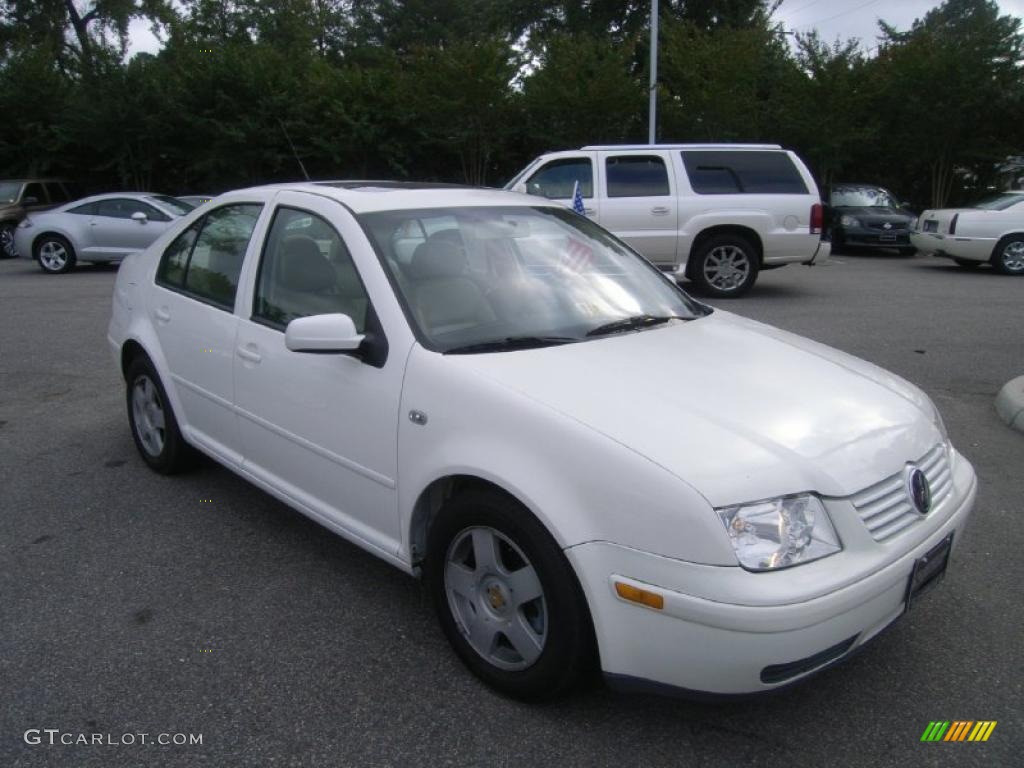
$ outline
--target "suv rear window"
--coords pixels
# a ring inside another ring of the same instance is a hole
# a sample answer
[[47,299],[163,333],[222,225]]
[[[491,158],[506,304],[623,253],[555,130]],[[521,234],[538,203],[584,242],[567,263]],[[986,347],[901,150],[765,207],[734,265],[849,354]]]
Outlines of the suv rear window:
[[807,186],[787,153],[779,151],[706,151],[684,150],[681,155],[694,192],[701,194],[808,194]]
[[609,198],[622,197],[636,197],[665,196],[670,194],[667,170],[663,160],[657,156],[615,156],[606,159],[607,193]]

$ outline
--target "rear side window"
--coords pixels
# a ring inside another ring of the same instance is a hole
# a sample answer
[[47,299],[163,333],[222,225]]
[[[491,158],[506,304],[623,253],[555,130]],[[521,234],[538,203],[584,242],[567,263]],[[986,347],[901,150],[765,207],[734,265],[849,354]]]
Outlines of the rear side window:
[[157,282],[169,288],[180,290],[229,311],[233,308],[239,276],[247,247],[262,208],[261,204],[242,203],[220,207],[211,212],[180,234],[165,250],[157,274]]
[[706,151],[684,150],[681,154],[693,190],[699,194],[808,194],[807,186],[787,153],[779,151]]
[[606,158],[606,168],[608,197],[639,197],[668,196],[670,192],[667,170],[663,158],[656,156],[619,156]]
[[170,221],[169,217],[154,207],[144,202],[128,198],[115,198],[98,201],[98,215],[111,218],[130,219],[134,213],[139,212],[146,214],[147,218],[154,221]]
[[68,201],[69,198],[67,197],[63,188],[59,183],[53,182],[46,182],[45,185],[46,190],[49,196],[50,202],[55,203],[60,203]]
[[581,157],[552,160],[531,176],[526,186],[528,193],[552,199],[564,199],[573,197],[576,182],[579,182],[582,196],[588,198],[593,196],[593,172],[590,157]]
[[74,214],[92,216],[97,214],[99,203],[97,202],[92,202],[86,204],[80,205],[70,209],[66,212]]

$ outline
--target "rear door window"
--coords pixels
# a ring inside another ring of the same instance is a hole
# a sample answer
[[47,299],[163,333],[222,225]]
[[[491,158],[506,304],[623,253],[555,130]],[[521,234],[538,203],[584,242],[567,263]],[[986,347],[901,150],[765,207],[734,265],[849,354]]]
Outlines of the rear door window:
[[788,154],[784,152],[767,150],[721,151],[685,150],[680,153],[692,187],[697,194],[808,194],[807,186]]
[[49,196],[50,203],[60,203],[67,202],[69,198],[67,197],[63,188],[58,182],[46,182],[44,185]]
[[587,198],[593,197],[593,171],[590,157],[555,159],[547,163],[530,177],[526,185],[528,193],[552,199],[565,199],[573,197],[576,182],[579,182],[582,197]]
[[631,155],[606,158],[607,194],[608,198],[670,196],[670,189],[667,170],[663,159],[658,156],[642,156]]

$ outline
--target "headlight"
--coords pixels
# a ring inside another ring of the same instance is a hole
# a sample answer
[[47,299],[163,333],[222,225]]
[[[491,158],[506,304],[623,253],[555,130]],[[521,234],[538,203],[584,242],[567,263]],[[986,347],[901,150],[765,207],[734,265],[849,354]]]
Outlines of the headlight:
[[840,551],[842,547],[824,507],[816,496],[805,494],[716,510],[726,529],[741,566],[751,571],[769,571],[812,561]]
[[916,231],[918,227],[919,219],[913,218],[907,222],[908,229],[912,231]]
[[854,217],[847,215],[843,215],[840,220],[841,225],[845,227],[860,227],[860,221]]

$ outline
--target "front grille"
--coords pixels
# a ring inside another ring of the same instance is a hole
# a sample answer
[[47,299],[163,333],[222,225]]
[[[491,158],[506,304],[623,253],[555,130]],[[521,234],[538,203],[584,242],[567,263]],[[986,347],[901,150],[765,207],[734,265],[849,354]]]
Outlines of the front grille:
[[[908,491],[903,470],[886,479],[855,494],[851,499],[861,519],[876,541],[885,541],[924,517],[914,507]],[[933,509],[943,501],[952,488],[951,475],[945,444],[939,444],[914,464],[924,472],[931,488]]]
[[877,221],[872,222],[867,222],[867,227],[871,229],[887,232],[906,231],[907,229],[907,224],[903,223],[894,223],[890,222],[889,230],[885,228],[885,222]]

